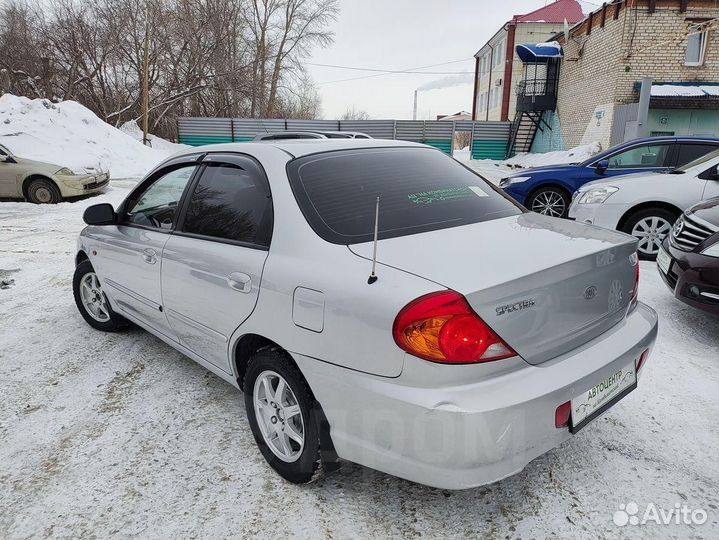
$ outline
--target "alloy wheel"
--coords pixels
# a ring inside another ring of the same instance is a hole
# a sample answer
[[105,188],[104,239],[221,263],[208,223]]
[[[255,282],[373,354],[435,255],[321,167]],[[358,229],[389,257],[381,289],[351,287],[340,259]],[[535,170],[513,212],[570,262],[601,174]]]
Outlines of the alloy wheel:
[[265,442],[274,455],[283,461],[290,463],[299,459],[304,447],[304,419],[297,399],[291,388],[283,377],[274,371],[267,370],[262,372],[255,381],[253,392],[253,401],[256,419]]
[[671,230],[671,223],[662,217],[654,216],[648,216],[638,221],[632,229],[631,234],[639,240],[638,247],[638,251],[646,255],[655,256],[658,252],[662,242],[665,237]]
[[88,314],[95,320],[99,322],[106,322],[110,320],[109,310],[106,297],[102,291],[101,285],[96,274],[92,272],[88,272],[82,279],[80,283],[80,296],[84,307]]
[[566,208],[566,204],[564,198],[561,194],[555,191],[542,191],[533,198],[531,210],[538,213],[554,217],[561,217],[564,215]]

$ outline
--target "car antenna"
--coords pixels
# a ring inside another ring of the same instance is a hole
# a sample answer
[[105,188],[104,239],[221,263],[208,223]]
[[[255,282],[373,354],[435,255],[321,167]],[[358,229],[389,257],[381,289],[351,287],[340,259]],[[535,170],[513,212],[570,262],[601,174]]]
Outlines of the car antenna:
[[372,284],[377,281],[377,277],[375,272],[376,266],[377,253],[378,233],[379,208],[380,206],[380,199],[379,195],[376,199],[376,206],[375,217],[374,232],[373,249],[372,268],[371,273],[368,279],[367,283]]

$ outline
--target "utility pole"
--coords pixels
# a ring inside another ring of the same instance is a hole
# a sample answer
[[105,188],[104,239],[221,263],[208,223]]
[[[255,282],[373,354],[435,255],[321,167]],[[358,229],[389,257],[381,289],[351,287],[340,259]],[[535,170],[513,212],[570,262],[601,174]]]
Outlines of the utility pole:
[[638,138],[647,137],[648,133],[648,115],[651,96],[652,78],[648,77],[643,77],[641,83],[640,96],[639,100],[638,111],[636,126],[636,132],[635,137]]
[[143,131],[143,144],[147,146],[149,142],[148,134],[149,122],[149,50],[150,38],[149,15],[149,0],[146,0],[145,19],[144,53],[143,66],[143,88],[142,95]]

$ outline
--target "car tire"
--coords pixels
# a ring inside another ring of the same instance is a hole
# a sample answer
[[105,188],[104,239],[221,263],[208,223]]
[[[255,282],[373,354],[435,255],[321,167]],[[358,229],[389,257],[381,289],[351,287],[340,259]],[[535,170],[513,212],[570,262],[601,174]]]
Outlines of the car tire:
[[84,260],[77,265],[73,278],[73,293],[78,310],[87,323],[95,329],[107,332],[115,332],[128,326],[128,321],[113,311],[99,281],[90,260]]
[[662,241],[666,235],[670,233],[672,226],[678,217],[678,214],[667,209],[658,207],[651,207],[637,211],[628,216],[621,228],[622,231],[635,237],[639,241],[638,248],[638,253],[641,260],[655,260]]
[[553,217],[563,218],[567,218],[571,200],[571,196],[567,191],[558,187],[551,186],[540,189],[530,195],[527,201],[527,208],[535,212]]
[[58,204],[62,199],[61,193],[55,183],[48,179],[44,178],[38,178],[31,181],[27,189],[27,199],[31,202],[37,204]]
[[[254,438],[264,458],[278,474],[291,483],[302,484],[313,482],[321,475],[320,432],[320,409],[300,371],[284,352],[278,349],[264,348],[253,355],[249,361],[242,386],[245,393],[246,412]],[[295,437],[299,432],[303,439],[301,444],[287,435],[292,432]],[[280,378],[286,386],[279,397],[276,393],[280,387]]]

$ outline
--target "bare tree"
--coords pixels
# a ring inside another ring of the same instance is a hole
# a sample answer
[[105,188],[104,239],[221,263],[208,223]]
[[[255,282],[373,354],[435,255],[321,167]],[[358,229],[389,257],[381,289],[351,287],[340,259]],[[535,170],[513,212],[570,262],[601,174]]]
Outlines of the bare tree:
[[370,119],[370,115],[365,111],[357,108],[353,104],[353,106],[347,108],[344,113],[340,116],[339,120],[366,120]]
[[56,100],[77,100],[107,121],[117,125],[141,117],[141,85],[143,78],[143,49],[146,21],[150,29],[149,69],[150,129],[163,136],[172,136],[176,128],[176,117],[182,115],[225,116],[293,116],[307,118],[319,115],[320,100],[301,63],[314,48],[329,45],[333,37],[327,26],[339,13],[336,0],[9,0],[0,5],[0,81],[4,90],[17,94]]

